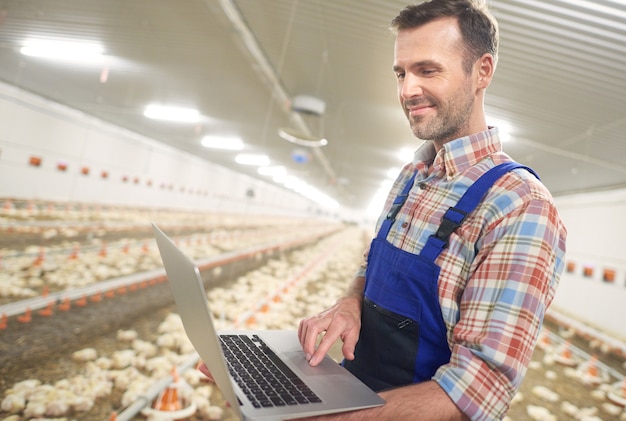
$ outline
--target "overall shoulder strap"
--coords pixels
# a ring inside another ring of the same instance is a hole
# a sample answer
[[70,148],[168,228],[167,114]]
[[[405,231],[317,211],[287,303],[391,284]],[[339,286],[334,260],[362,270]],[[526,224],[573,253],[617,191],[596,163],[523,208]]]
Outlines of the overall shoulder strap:
[[393,223],[394,223],[397,215],[404,204],[413,185],[416,177],[416,173],[415,171],[405,185],[401,193],[395,198],[393,203],[384,221],[383,221],[378,233],[377,236],[379,238],[385,239],[387,236]]
[[443,249],[447,247],[450,235],[461,225],[467,216],[477,207],[494,183],[503,175],[508,172],[518,168],[524,169],[532,173],[538,180],[539,176],[530,168],[522,165],[516,162],[507,162],[499,165],[492,168],[484,174],[470,186],[455,206],[449,208],[444,215],[441,223],[436,233],[430,236],[420,254],[422,256],[432,261],[436,259]]

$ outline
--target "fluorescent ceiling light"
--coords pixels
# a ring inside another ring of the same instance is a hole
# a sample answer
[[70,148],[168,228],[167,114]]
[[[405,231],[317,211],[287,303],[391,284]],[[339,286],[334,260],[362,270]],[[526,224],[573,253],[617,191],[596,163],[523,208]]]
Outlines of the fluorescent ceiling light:
[[235,162],[242,165],[261,166],[266,166],[270,164],[270,160],[267,155],[245,154],[238,154],[235,158]]
[[279,184],[284,184],[288,177],[289,177],[287,173],[286,172],[284,173],[280,173],[273,176],[272,177],[272,181],[273,181]]
[[329,196],[294,176],[286,176],[282,183],[285,187],[323,206],[330,208],[339,208],[339,203]]
[[393,179],[395,180],[398,176],[401,170],[398,168],[391,168],[387,171],[386,175],[388,179]]
[[393,181],[395,181],[390,179],[386,179],[381,182],[380,188],[386,197],[387,195],[390,191],[393,186]]
[[487,117],[489,127],[490,126],[495,126],[498,130],[498,134],[499,138],[502,143],[506,143],[512,139],[512,134],[513,130],[511,124],[507,121],[496,118]]
[[[339,204],[337,201],[295,176],[280,172],[273,176],[273,181],[284,186],[284,187],[293,191],[307,198],[308,199],[328,208],[338,208]],[[284,168],[282,167],[273,167],[276,168]]]
[[295,191],[300,191],[306,187],[306,183],[294,176],[287,176],[283,182],[283,185],[288,188]]
[[264,166],[256,170],[261,175],[272,176],[272,180],[278,184],[282,185],[286,188],[291,190],[323,206],[330,208],[336,208],[340,207],[338,202],[322,192],[311,186],[297,177],[292,175],[288,175],[284,166]]
[[242,150],[244,147],[243,141],[237,137],[215,136],[205,136],[201,142],[202,146],[209,148],[229,150]]
[[305,183],[304,186],[302,186],[296,191],[302,195],[325,207],[334,209],[339,208],[339,203],[331,197],[309,185]]
[[166,106],[151,104],[146,107],[144,111],[144,116],[151,119],[187,123],[195,123],[200,121],[200,113],[195,109],[173,106]]
[[282,166],[265,166],[263,167],[259,167],[257,170],[258,174],[272,177],[285,176],[286,174],[286,168]]
[[104,49],[100,44],[87,42],[44,40],[30,39],[25,41],[23,46],[20,50],[21,54],[34,57],[38,57],[48,59],[90,64],[101,64],[104,60],[105,56],[103,55]]
[[397,156],[399,160],[406,163],[407,162],[412,162],[412,161],[414,157],[414,149],[407,147],[402,149],[398,152]]
[[369,204],[367,210],[367,215],[373,218],[378,216],[383,209],[385,201],[386,200],[393,183],[391,179],[387,179],[382,181],[381,185],[374,195]]

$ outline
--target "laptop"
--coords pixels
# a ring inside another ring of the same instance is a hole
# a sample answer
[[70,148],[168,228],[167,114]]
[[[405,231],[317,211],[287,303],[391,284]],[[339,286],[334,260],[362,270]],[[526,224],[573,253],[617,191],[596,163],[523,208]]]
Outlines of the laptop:
[[[198,268],[161,230],[156,224],[152,224],[155,236],[173,296],[186,333],[200,357],[207,366],[224,397],[241,420],[275,420],[292,419],[368,408],[383,405],[384,400],[353,375],[328,356],[316,367],[310,366],[305,358],[295,330],[233,330],[216,332],[202,279]],[[253,361],[260,362],[264,367],[253,368]]]

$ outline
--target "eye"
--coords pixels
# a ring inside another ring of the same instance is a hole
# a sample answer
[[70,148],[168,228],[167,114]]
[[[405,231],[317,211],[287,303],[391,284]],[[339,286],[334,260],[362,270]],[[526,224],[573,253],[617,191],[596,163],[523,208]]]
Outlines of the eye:
[[404,79],[405,75],[405,73],[403,72],[395,72],[395,73],[397,80],[401,80],[400,81]]

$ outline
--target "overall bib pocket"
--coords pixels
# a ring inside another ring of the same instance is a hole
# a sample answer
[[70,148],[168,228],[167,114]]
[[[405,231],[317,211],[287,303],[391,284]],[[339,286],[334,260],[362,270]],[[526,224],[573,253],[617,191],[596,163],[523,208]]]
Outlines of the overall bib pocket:
[[416,321],[390,311],[365,298],[362,311],[362,325],[368,330],[361,335],[356,347],[354,361],[344,361],[344,366],[354,373],[373,390],[378,391],[401,385],[411,384],[413,380],[413,374],[418,347],[419,325]]

